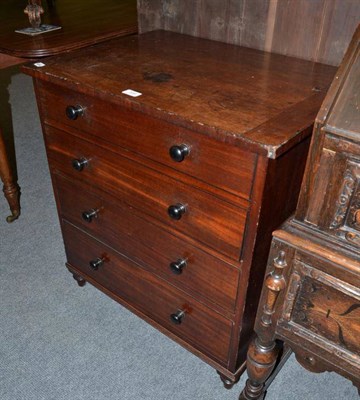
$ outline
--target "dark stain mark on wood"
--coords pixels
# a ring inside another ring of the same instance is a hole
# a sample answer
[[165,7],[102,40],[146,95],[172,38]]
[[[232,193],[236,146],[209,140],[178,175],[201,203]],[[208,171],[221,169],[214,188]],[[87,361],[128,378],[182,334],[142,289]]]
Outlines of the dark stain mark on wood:
[[145,72],[143,75],[145,80],[147,80],[151,81],[155,83],[159,83],[168,82],[173,79],[173,76],[171,74],[163,72]]

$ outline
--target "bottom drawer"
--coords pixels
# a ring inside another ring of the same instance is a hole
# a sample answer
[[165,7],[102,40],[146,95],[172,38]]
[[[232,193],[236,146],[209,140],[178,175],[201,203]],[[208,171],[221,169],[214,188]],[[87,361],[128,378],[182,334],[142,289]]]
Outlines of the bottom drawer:
[[[110,248],[97,241],[67,222],[63,221],[63,233],[68,263],[81,273],[85,279],[89,278],[97,287],[106,289],[112,292],[120,303],[127,303],[166,329],[216,361],[226,366],[228,358],[233,323],[229,320],[186,295],[124,257]],[[96,270],[96,265],[90,266],[90,261],[103,260]]]

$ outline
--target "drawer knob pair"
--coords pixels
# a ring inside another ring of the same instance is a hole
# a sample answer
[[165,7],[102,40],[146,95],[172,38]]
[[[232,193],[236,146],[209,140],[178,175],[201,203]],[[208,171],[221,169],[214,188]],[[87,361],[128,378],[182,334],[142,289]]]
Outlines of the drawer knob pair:
[[185,145],[187,144],[182,144],[180,145],[176,145],[172,146],[169,150],[170,157],[175,161],[178,162],[182,162],[185,158],[185,157],[189,155],[190,151],[189,146]]
[[82,106],[78,105],[74,106],[72,105],[68,105],[70,106],[67,106],[65,111],[68,118],[68,119],[72,120],[76,120],[76,119],[84,114],[84,110]]

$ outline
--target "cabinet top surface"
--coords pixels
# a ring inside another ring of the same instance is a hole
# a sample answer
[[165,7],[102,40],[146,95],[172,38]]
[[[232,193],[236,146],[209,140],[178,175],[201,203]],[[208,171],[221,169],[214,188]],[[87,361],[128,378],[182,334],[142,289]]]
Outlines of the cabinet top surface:
[[[336,71],[335,67],[261,51],[164,31],[156,31],[140,35],[116,39],[88,48],[47,59],[44,66],[39,68],[32,64],[23,67],[23,71],[35,77],[61,84],[88,94],[95,94],[179,125],[187,127],[232,144],[246,145],[252,150],[275,158],[310,133],[303,133],[314,121],[328,87]],[[141,93],[137,98],[121,93],[128,89]]]

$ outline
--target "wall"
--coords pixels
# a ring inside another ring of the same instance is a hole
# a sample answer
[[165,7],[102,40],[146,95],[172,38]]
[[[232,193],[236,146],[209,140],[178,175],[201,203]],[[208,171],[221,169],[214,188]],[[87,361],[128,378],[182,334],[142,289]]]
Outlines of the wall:
[[164,29],[240,45],[336,65],[340,63],[344,53],[357,26],[360,22],[360,0],[138,0],[139,31],[144,32],[156,29]]

